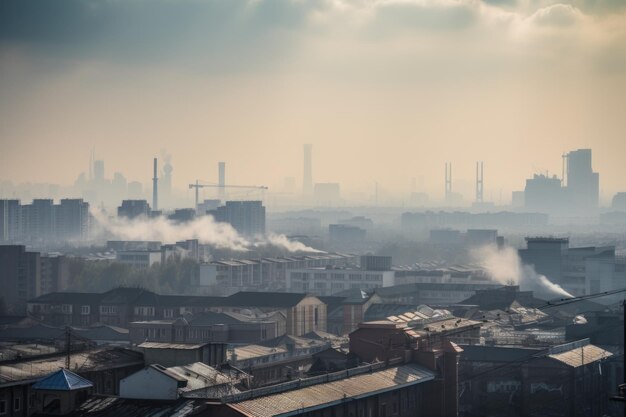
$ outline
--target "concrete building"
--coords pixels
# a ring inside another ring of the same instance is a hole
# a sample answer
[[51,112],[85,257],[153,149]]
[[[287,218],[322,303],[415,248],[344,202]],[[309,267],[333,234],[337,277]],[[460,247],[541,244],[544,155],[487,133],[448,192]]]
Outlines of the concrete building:
[[21,238],[21,226],[22,226],[20,218],[21,214],[20,209],[20,201],[15,199],[2,199],[0,202],[0,242],[15,242]]
[[2,290],[0,293],[0,298],[3,302],[5,311],[3,314],[19,315],[25,313],[27,301],[41,294],[41,271],[40,254],[37,252],[27,252],[24,246],[18,245],[0,245],[0,285],[2,285]]
[[535,174],[532,179],[527,179],[524,194],[524,200],[525,208],[529,210],[543,212],[553,212],[563,210],[566,204],[566,195],[561,183],[561,180],[555,176],[550,177],[542,174]]
[[150,206],[146,200],[123,200],[121,206],[117,208],[117,213],[118,217],[123,217],[131,219],[142,216],[146,217],[150,217],[151,211]]
[[613,354],[592,344],[586,339],[579,341],[542,349],[484,346],[462,346],[463,350],[460,360],[461,386],[461,413],[468,416],[489,415],[526,416],[530,415],[575,416],[580,415],[600,417],[607,414],[609,401],[607,381],[606,362]]
[[147,251],[121,251],[116,253],[116,262],[128,265],[134,268],[141,269],[147,269],[158,263],[160,263],[162,259],[162,251]]
[[340,186],[338,183],[316,183],[313,189],[313,193],[314,199],[316,203],[323,206],[327,206],[331,207],[336,206],[340,203],[341,199]]
[[534,237],[526,238],[527,248],[519,250],[519,254],[524,264],[532,265],[537,273],[544,275],[553,282],[559,285],[575,296],[622,288],[626,283],[626,275],[625,268],[626,260],[615,255],[615,247],[607,246],[570,248],[568,238]]
[[298,292],[307,292],[318,295],[333,295],[348,289],[360,289],[367,290],[382,287],[394,286],[394,271],[367,270],[352,268],[341,268],[318,268],[294,269],[289,271],[287,277],[287,290]]
[[287,275],[289,270],[301,268],[347,266],[355,264],[357,259],[355,256],[336,253],[328,253],[326,254],[256,259],[245,259],[218,261],[206,263],[200,265],[199,281],[196,289],[201,293],[207,293],[223,295],[229,295],[238,291],[255,290],[283,290],[287,288]]
[[329,239],[331,243],[346,243],[361,242],[365,240],[367,232],[365,230],[355,226],[351,226],[340,224],[329,224]]
[[592,165],[592,149],[579,149],[570,152],[566,155],[567,165],[567,190],[569,203],[578,211],[590,210],[594,210],[598,208],[599,198],[599,173],[593,172]]
[[277,337],[283,335],[285,331],[285,321],[284,316],[277,314],[264,314],[257,317],[234,313],[218,313],[209,311],[195,314],[189,314],[173,319],[165,319],[134,322],[130,323],[129,334],[131,342],[137,344],[144,342],[177,343],[200,343],[215,342],[232,344],[253,343]]
[[22,227],[21,227],[24,239],[31,241],[47,241],[52,240],[55,236],[55,209],[52,199],[34,199],[30,205],[23,205],[21,209],[22,213],[21,217]]
[[89,203],[85,202],[81,199],[61,199],[59,205],[55,207],[55,217],[56,223],[55,227],[57,239],[65,241],[72,240],[83,240],[89,237],[90,224]]
[[40,254],[40,294],[45,294],[63,291],[68,287],[70,275],[69,266],[69,261],[67,257],[59,254]]
[[206,213],[213,216],[217,222],[229,223],[235,230],[244,235],[252,236],[265,234],[266,228],[266,213],[261,201],[227,201],[224,206],[221,206],[214,210]]

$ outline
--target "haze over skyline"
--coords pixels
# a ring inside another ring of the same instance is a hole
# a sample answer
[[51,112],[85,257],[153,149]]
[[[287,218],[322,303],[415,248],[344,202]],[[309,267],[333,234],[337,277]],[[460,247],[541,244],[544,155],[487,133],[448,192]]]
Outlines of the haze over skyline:
[[53,4],[43,1],[6,1],[0,7],[0,180],[72,183],[80,172],[86,171],[92,147],[106,163],[107,177],[120,170],[131,180],[149,183],[152,159],[166,149],[172,156],[174,186],[181,189],[196,179],[217,180],[217,161],[226,161],[228,184],[262,184],[281,189],[285,177],[294,177],[299,190],[302,176],[302,143],[313,143],[313,182],[340,182],[343,191],[372,192],[375,181],[391,192],[408,193],[413,179],[436,198],[443,194],[443,165],[452,161],[455,184],[473,186],[476,160],[485,161],[485,199],[498,201],[498,189],[509,199],[511,190],[523,190],[524,180],[539,172],[561,175],[561,153],[580,148],[592,148],[604,199],[624,189],[626,142],[626,9],[621,1],[572,0],[568,1],[522,0],[517,1],[435,0],[379,1],[181,1],[112,1],[62,0]]

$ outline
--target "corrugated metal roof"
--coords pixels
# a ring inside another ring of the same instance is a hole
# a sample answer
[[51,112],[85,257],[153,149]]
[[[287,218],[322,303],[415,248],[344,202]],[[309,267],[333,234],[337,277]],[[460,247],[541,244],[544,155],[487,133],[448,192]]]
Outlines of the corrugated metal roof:
[[158,349],[168,349],[189,350],[198,349],[206,345],[207,343],[190,344],[180,343],[169,343],[149,342],[145,342],[138,345],[139,348]]
[[[141,353],[121,348],[97,348],[91,350],[73,353],[71,355],[70,365],[72,370],[79,373],[104,369],[113,369],[115,368],[143,364],[143,359]],[[0,384],[12,383],[13,382],[40,378],[60,369],[65,367],[65,355],[58,355],[51,358],[27,360],[16,363],[0,365]]]
[[250,416],[257,417],[270,417],[280,415],[287,416],[293,414],[302,413],[318,407],[340,402],[345,398],[360,397],[365,397],[378,393],[433,380],[435,376],[432,372],[415,364],[406,364],[400,366],[388,368],[380,371],[358,375],[344,379],[320,384],[276,394],[261,397],[228,405],[236,410]]
[[571,367],[577,367],[610,357],[612,353],[593,345],[588,345],[560,353],[547,355],[548,357],[563,363]]
[[235,347],[234,350],[238,361],[264,356],[275,354],[282,354],[287,352],[287,349],[282,347],[269,347],[257,345],[245,345],[247,346]]

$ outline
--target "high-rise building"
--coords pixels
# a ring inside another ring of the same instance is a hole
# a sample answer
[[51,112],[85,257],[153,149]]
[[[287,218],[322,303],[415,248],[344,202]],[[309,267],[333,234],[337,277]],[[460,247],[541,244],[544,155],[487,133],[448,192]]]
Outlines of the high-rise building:
[[303,178],[303,194],[306,196],[310,196],[313,191],[312,168],[312,144],[304,144],[304,155]]
[[142,216],[148,217],[151,212],[149,204],[146,200],[123,200],[121,206],[117,210],[118,217],[125,217],[131,219]]
[[20,224],[20,216],[21,208],[20,201],[15,199],[4,199],[0,201],[0,242],[12,242],[17,240],[21,237]]
[[218,208],[212,211],[208,211],[207,214],[213,215],[216,221],[228,223],[236,230],[242,234],[251,236],[261,234],[265,234],[266,226],[266,211],[261,201],[227,201],[225,205]]
[[81,199],[62,199],[59,204],[55,209],[55,228],[57,238],[63,240],[81,240],[87,238],[89,233],[89,204]]
[[103,160],[95,160],[93,163],[93,172],[94,178],[93,176],[94,181],[99,182],[103,182],[105,177],[104,162]]
[[581,149],[572,151],[567,154],[567,191],[570,204],[579,209],[592,209],[598,207],[599,197],[599,173],[593,172],[592,165],[592,149]]
[[524,205],[529,210],[543,212],[551,212],[559,210],[564,207],[564,191],[561,185],[561,180],[555,176],[551,177],[544,175],[536,175],[531,179],[527,179],[524,194]]
[[52,199],[34,199],[30,205],[23,205],[21,211],[22,230],[23,236],[26,240],[37,241],[44,241],[53,239],[55,236],[55,207]]
[[40,254],[37,252],[27,252],[24,245],[0,245],[0,285],[3,289],[0,292],[0,305],[4,305],[5,311],[0,314],[20,315],[26,313],[26,304],[29,299],[36,297],[40,294]]

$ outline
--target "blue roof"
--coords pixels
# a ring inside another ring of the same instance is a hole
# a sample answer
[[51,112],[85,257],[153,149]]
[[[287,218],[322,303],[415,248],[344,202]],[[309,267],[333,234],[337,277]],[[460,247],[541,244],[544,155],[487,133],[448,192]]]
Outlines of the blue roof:
[[89,388],[93,387],[93,384],[88,380],[66,369],[60,369],[60,370],[45,377],[34,384],[32,388],[34,389],[43,390],[68,391]]

